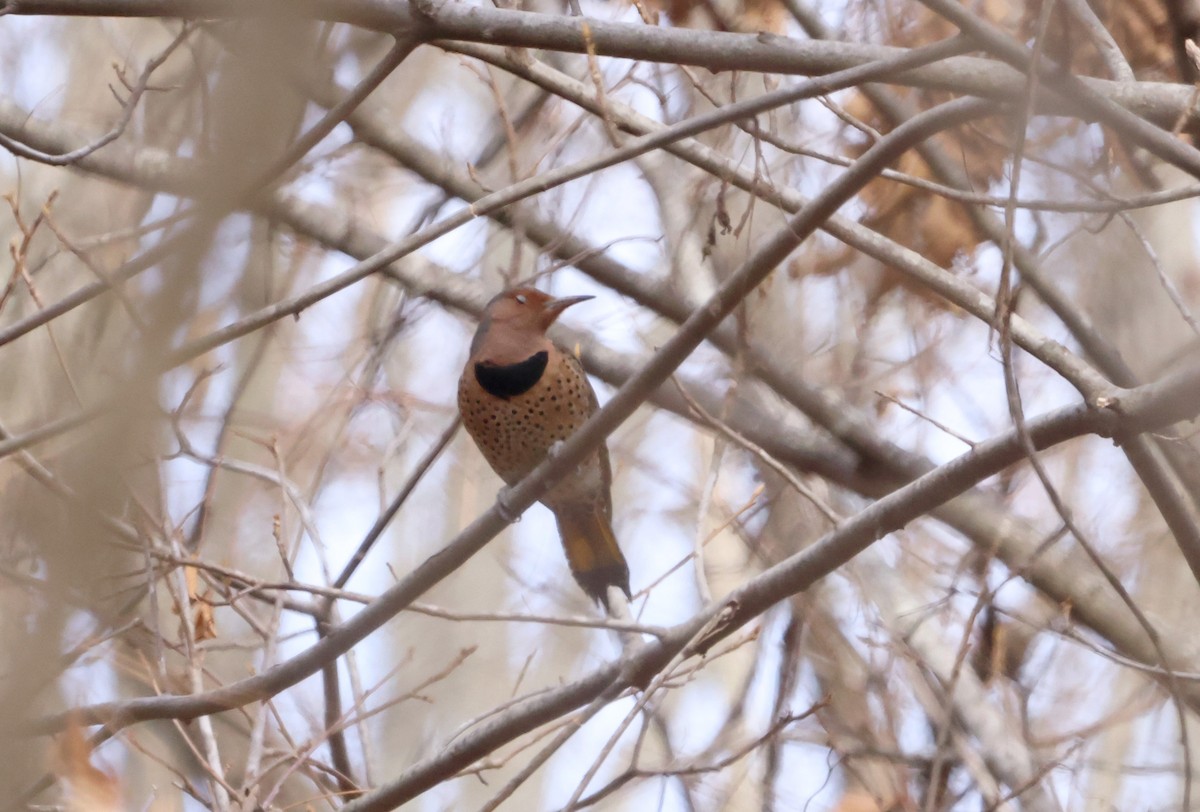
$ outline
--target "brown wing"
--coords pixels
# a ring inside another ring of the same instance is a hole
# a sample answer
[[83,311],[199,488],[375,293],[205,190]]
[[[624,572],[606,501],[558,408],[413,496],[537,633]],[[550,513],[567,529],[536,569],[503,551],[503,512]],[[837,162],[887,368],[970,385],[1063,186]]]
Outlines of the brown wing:
[[[611,486],[612,480],[611,465],[606,443],[601,444],[597,452],[600,466],[602,486],[601,491],[601,506],[604,517],[611,522],[612,514]],[[583,364],[573,351],[560,345],[556,345],[565,358],[573,373],[577,374],[583,382],[588,398],[588,417],[596,413],[600,407],[594,388],[588,378]]]

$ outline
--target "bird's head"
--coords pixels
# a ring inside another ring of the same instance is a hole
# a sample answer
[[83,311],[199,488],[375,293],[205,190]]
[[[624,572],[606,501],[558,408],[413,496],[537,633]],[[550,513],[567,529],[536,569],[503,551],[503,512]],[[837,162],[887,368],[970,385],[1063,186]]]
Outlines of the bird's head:
[[557,298],[531,287],[516,287],[503,292],[491,300],[486,308],[485,321],[492,330],[498,329],[523,332],[534,331],[543,334],[568,307],[593,298],[588,295]]

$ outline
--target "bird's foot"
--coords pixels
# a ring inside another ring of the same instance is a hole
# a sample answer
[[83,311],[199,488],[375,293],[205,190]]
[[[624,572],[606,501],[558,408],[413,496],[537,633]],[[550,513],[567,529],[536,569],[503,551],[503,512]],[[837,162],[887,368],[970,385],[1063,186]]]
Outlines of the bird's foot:
[[565,442],[564,440],[558,440],[549,445],[547,452],[547,458],[555,458],[561,451]]
[[520,521],[521,517],[521,513],[513,510],[510,505],[509,498],[511,488],[506,486],[497,493],[496,502],[499,514],[503,520],[510,524],[514,524]]

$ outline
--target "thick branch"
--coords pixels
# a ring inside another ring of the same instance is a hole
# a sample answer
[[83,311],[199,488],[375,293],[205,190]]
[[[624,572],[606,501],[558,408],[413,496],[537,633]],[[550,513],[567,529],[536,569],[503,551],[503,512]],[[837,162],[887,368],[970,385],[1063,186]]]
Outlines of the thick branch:
[[[791,75],[819,75],[898,56],[904,49],[864,44],[800,41],[768,34],[740,34],[659,27],[450,3],[415,4],[377,0],[300,0],[285,4],[272,0],[0,0],[0,14],[35,15],[143,17],[172,17],[188,19],[242,19],[286,14],[346,23],[378,31],[407,33],[427,41],[445,39],[586,54],[591,43],[597,54],[651,62],[690,65],[714,71],[742,70]],[[935,65],[897,73],[888,80],[899,84],[940,89],[1006,101],[1021,100],[1026,83],[1021,73],[993,60],[959,57]],[[1189,105],[1190,87],[1160,83],[1125,83],[1083,78],[1087,89],[1143,118],[1169,128],[1181,119],[1194,123],[1196,115]],[[1062,103],[1048,106],[1047,113],[1062,115]]]

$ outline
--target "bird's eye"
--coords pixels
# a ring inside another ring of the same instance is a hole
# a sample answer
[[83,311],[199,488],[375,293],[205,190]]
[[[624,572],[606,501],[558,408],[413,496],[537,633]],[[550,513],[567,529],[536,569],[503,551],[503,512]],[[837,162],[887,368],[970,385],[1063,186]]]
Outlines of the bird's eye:
[[518,294],[514,297],[519,304],[527,304],[527,297],[523,294]]

